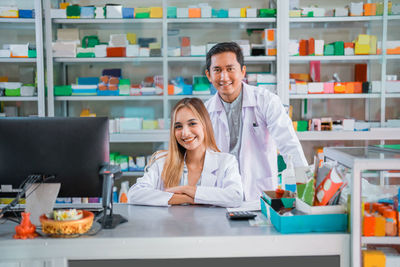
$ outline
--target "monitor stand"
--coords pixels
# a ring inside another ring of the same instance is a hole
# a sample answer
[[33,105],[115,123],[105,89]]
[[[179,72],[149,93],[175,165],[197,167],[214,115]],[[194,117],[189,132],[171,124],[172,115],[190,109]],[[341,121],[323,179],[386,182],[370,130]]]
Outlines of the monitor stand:
[[[120,167],[115,165],[107,165],[101,169],[100,173],[103,177],[102,203],[103,207],[103,217],[98,220],[102,225],[102,229],[113,229],[118,225],[122,223],[127,222],[127,219],[118,214],[113,214],[113,207],[112,190],[114,183],[114,179],[117,179],[122,176],[122,173]],[[108,213],[109,210],[109,215]]]

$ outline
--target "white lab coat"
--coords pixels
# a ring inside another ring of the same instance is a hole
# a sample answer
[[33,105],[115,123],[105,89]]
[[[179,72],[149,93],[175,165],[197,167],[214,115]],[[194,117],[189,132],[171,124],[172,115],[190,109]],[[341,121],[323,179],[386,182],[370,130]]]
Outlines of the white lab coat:
[[[243,83],[242,124],[242,135],[238,161],[243,184],[244,196],[244,201],[257,200],[261,195],[264,190],[275,190],[277,187],[277,147],[287,163],[287,156],[291,154],[294,166],[308,166],[300,143],[294,130],[291,120],[287,114],[278,96],[264,89]],[[217,93],[210,99],[205,104],[210,115],[218,148],[224,152],[229,152],[230,137],[226,113]]]
[[[208,204],[226,207],[237,207],[241,205],[243,197],[243,190],[237,161],[235,157],[231,154],[207,150],[205,157],[203,169],[200,179],[200,185],[197,186],[194,201],[197,204]],[[168,206],[168,202],[174,193],[165,192],[163,182],[161,175],[166,157],[162,157],[154,162],[145,173],[143,177],[139,178],[135,184],[128,190],[128,202],[132,204],[160,206]]]

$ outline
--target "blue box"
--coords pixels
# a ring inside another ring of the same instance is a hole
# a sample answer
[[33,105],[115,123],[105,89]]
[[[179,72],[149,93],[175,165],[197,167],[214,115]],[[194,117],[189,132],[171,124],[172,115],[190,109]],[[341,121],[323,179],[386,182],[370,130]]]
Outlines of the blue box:
[[19,9],[19,18],[34,18],[34,10],[27,10]]
[[78,77],[77,80],[77,84],[82,85],[98,85],[99,83],[99,77]]
[[94,6],[93,6],[83,6],[82,5],[81,10],[80,18],[84,18],[88,19],[96,17],[94,16],[95,8]]
[[124,19],[130,19],[134,18],[134,8],[122,8],[122,15]]
[[307,215],[281,216],[275,210],[271,208],[263,198],[260,198],[261,206],[261,210],[264,215],[270,218],[272,224],[274,225],[275,229],[281,233],[297,233],[320,232],[346,232],[348,223],[348,214],[329,214]]
[[115,91],[107,90],[97,90],[97,95],[100,96],[119,96],[119,90],[113,90]]

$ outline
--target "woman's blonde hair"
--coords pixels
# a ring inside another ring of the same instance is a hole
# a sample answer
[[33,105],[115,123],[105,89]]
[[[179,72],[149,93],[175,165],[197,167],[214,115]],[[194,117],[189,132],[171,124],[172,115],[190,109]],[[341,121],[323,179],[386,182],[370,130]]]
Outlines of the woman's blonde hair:
[[[208,112],[203,103],[199,98],[183,98],[176,104],[171,113],[170,134],[168,152],[158,158],[166,157],[161,176],[163,180],[165,189],[167,188],[179,185],[183,170],[184,162],[184,156],[187,150],[177,142],[175,135],[175,125],[177,112],[184,107],[189,108],[200,122],[204,130],[204,141],[206,149],[210,149],[217,152],[220,152],[216,144],[212,124]],[[154,161],[161,151],[154,153],[152,158]]]

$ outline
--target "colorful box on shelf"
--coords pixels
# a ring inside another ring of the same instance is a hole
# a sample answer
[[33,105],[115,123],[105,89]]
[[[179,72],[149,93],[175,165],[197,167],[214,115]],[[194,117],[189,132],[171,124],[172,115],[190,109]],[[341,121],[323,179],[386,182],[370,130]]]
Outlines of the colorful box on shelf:
[[346,56],[350,56],[354,55],[354,43],[352,42],[345,42],[344,45],[344,55]]
[[326,44],[324,47],[324,56],[331,56],[335,55],[335,48],[333,43],[329,44]]
[[107,57],[126,57],[126,47],[106,47]]
[[72,94],[72,89],[71,85],[62,85],[60,86],[54,86],[54,96],[71,96]]
[[212,17],[221,18],[228,18],[229,14],[227,9],[223,9],[215,10],[217,9],[212,9]]
[[364,16],[375,16],[376,14],[376,3],[364,3]]
[[73,84],[71,85],[72,91],[72,95],[87,96],[92,96],[97,95],[97,85],[85,85]]
[[167,18],[177,18],[177,7],[173,6],[168,6],[167,11]]
[[67,18],[73,19],[80,18],[81,9],[79,5],[71,5],[67,6],[66,10]]
[[10,44],[9,46],[11,54],[10,57],[19,58],[28,58],[29,44]]
[[119,90],[98,90],[97,93],[98,96],[119,96]]
[[295,207],[295,195],[292,191],[285,190],[281,198],[277,198],[276,193],[275,191],[263,191],[262,196],[263,200],[265,200],[268,204],[270,206],[275,210],[278,211],[282,208],[291,208]]
[[122,5],[116,4],[108,4],[105,6],[106,14],[106,18],[109,19],[121,19],[123,18],[122,13]]
[[261,8],[263,9],[258,9],[258,17],[265,17],[263,18],[268,17],[276,17],[276,9],[271,9]]
[[247,8],[240,8],[240,17],[243,18],[247,17]]
[[30,9],[19,9],[18,14],[19,12],[19,18],[34,18],[35,12],[34,14],[34,10]]
[[302,120],[298,121],[297,122],[297,131],[299,132],[308,131],[308,121]]
[[355,42],[355,55],[368,55],[370,51],[371,47],[370,46],[371,41],[370,39],[370,35],[363,34],[359,34],[361,35],[358,35],[357,39]]
[[386,53],[389,54],[400,54],[400,41],[398,40],[394,41],[387,41],[386,44]]
[[163,16],[163,11],[162,7],[150,7],[150,11],[149,14],[150,18],[162,18]]
[[21,96],[21,92],[20,91],[22,84],[23,83],[17,82],[3,82],[1,86],[1,87],[5,89],[5,96]]
[[128,79],[120,79],[119,84],[119,95],[124,95],[129,96],[130,94],[130,89],[131,85],[130,84],[130,80]]
[[123,19],[133,19],[134,17],[134,8],[127,8],[123,7],[122,10],[122,15]]
[[188,8],[188,17],[191,18],[200,18],[201,16],[201,8]]
[[95,48],[93,47],[84,48],[82,47],[77,47],[77,53],[76,57],[79,58],[94,58],[95,56]]
[[18,12],[18,8],[14,6],[3,6],[5,7],[0,7],[0,17],[5,18],[18,18],[19,14]]
[[94,11],[95,13],[95,7],[93,6],[82,6],[80,9],[80,18],[91,19],[93,19],[95,16]]
[[158,121],[156,120],[143,120],[142,125],[142,129],[145,130],[154,130],[158,128]]
[[329,214],[307,215],[303,213],[296,214],[292,216],[286,216],[278,214],[262,197],[261,199],[261,210],[264,215],[268,217],[268,213],[270,218],[270,219],[276,230],[282,233],[296,233],[319,232],[345,232],[347,229],[347,222],[348,218],[347,214]]

